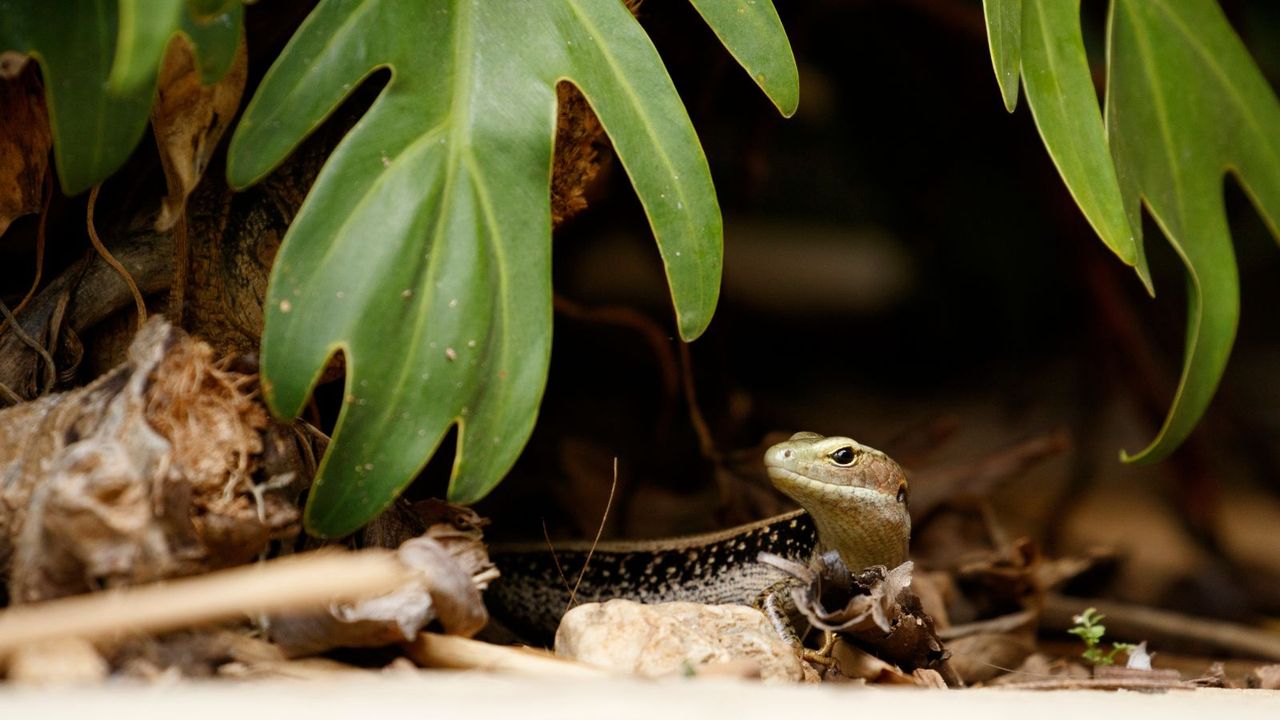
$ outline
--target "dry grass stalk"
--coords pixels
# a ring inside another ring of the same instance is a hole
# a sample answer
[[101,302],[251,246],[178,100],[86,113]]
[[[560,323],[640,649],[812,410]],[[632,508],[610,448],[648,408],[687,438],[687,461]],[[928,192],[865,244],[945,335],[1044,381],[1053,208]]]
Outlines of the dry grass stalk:
[[321,609],[333,602],[377,595],[393,590],[411,579],[411,573],[388,551],[367,551],[359,553],[311,553],[189,578],[12,607],[0,613],[0,656],[26,644],[64,637],[108,638],[129,632],[157,633],[206,623],[240,618],[247,614]]
[[547,652],[530,648],[496,645],[456,636],[420,633],[415,641],[405,646],[406,654],[421,666],[427,667],[497,671],[539,677],[568,677],[599,678],[610,674],[601,669],[559,658]]

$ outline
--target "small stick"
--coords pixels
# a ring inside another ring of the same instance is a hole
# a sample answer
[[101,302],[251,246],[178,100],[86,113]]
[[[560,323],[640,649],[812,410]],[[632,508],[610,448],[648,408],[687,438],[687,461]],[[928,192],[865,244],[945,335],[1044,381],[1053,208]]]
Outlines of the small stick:
[[411,578],[411,573],[388,552],[367,550],[359,553],[309,553],[184,579],[63,598],[35,604],[14,606],[0,612],[0,656],[25,644],[69,636],[97,639],[115,636],[125,632],[162,632],[215,621],[239,618],[246,614],[321,609],[333,602],[374,596],[393,590]]
[[4,302],[0,300],[0,312],[17,337],[30,347],[44,359],[46,364],[46,382],[39,394],[44,395],[50,391],[57,376],[57,369],[53,359],[48,350],[28,334],[12,312]]
[[603,677],[610,674],[605,670],[557,657],[547,652],[530,648],[496,645],[462,637],[420,632],[414,641],[405,645],[405,653],[422,667],[429,667],[497,671],[542,677]]
[[1107,600],[1079,598],[1050,594],[1046,597],[1040,623],[1042,630],[1062,631],[1075,625],[1073,616],[1088,607],[1094,607],[1105,616],[1108,638],[1137,641],[1147,640],[1151,648],[1190,651],[1203,651],[1280,662],[1280,633],[1234,623],[1204,619],[1170,611]]
[[1195,680],[1173,680],[1165,678],[1142,679],[1138,678],[1059,678],[1055,679],[1001,683],[990,687],[998,690],[1040,690],[1044,691],[1063,690],[1122,690],[1139,691],[1190,690],[1205,686],[1203,682]]

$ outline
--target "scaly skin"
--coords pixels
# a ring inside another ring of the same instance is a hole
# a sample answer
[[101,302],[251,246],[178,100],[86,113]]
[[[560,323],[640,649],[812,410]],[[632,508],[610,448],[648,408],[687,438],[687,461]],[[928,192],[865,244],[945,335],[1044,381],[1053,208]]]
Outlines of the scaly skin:
[[815,433],[802,432],[770,448],[765,455],[766,469],[774,485],[801,505],[813,518],[818,530],[821,551],[836,550],[849,569],[857,570],[875,565],[895,567],[906,560],[911,527],[907,504],[907,479],[901,468],[884,453],[844,437],[824,437]]
[[[825,437],[812,433],[799,433],[767,450],[764,460],[771,482],[805,509],[716,533],[652,541],[599,543],[594,549],[573,599],[577,603],[626,598],[648,603],[680,601],[753,605],[764,610],[780,633],[791,642],[799,642],[787,619],[792,610],[787,575],[755,559],[763,551],[806,564],[817,553],[835,549],[851,570],[882,564],[892,568],[906,560],[910,531],[905,474],[897,464],[881,452],[844,437]],[[554,559],[545,542],[492,549],[491,556],[503,576],[486,592],[486,600],[495,618],[528,641],[548,644],[570,600],[570,592],[586,562],[590,542],[556,544]]]

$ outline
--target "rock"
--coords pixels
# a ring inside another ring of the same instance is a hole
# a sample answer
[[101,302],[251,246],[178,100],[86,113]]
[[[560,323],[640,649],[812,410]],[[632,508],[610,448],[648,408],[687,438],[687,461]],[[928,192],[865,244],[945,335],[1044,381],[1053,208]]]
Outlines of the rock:
[[91,643],[83,639],[73,637],[30,644],[13,653],[8,660],[7,677],[10,683],[32,685],[94,684],[104,681],[109,673],[108,665]]
[[763,614],[753,608],[737,605],[707,605],[685,602],[646,605],[616,598],[607,602],[586,604],[573,608],[565,615],[556,634],[555,651],[557,655],[617,671],[652,677],[676,674],[699,674],[706,667],[734,663],[735,674],[741,674],[744,660],[756,667],[755,675],[767,682],[798,682],[805,677],[801,662],[792,648],[779,637]]

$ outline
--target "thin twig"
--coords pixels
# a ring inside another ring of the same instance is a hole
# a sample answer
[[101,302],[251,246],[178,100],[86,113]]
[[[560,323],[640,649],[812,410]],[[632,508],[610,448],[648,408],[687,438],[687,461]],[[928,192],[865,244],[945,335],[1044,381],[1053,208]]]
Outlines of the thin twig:
[[88,201],[86,225],[91,244],[106,263],[112,267],[122,278],[129,288],[134,298],[138,316],[137,325],[139,329],[145,324],[147,317],[147,312],[144,300],[138,286],[129,272],[105,247],[97,234],[94,224],[94,212],[97,196],[101,186],[100,182],[90,190]]
[[566,612],[573,605],[578,590],[587,569],[592,556],[601,538],[614,497],[618,481],[618,461],[616,455],[613,460],[613,477],[609,495],[598,528],[596,535],[588,551],[577,579],[570,595],[566,608]]
[[1073,678],[1065,677],[1054,679],[1000,683],[990,687],[1001,690],[1126,690],[1135,691],[1190,690],[1206,686],[1205,681],[1197,680],[1145,679],[1139,678]]
[[707,424],[697,401],[695,383],[693,376],[691,356],[688,343],[678,342],[681,364],[681,374],[683,387],[686,397],[691,423],[698,437],[701,454],[707,459],[719,466],[721,462],[721,456],[715,445],[711,432]]
[[590,307],[579,304],[556,293],[553,297],[554,310],[564,315],[580,321],[610,325],[631,329],[639,333],[649,345],[657,362],[660,374],[664,401],[662,413],[663,417],[662,425],[665,427],[669,413],[668,408],[676,396],[679,385],[679,369],[677,361],[670,349],[671,340],[669,332],[647,315],[629,307],[621,306],[606,306]]
[[563,587],[567,590],[571,590],[562,566],[551,539],[546,524],[544,517],[542,520],[542,531],[550,554],[555,565]]
[[11,312],[6,304],[0,301],[0,312],[12,328],[13,332],[26,344],[39,354],[46,364],[46,381],[44,386],[41,390],[40,395],[46,394],[51,390],[57,374],[53,358],[46,348],[29,335],[18,321],[15,315]]

